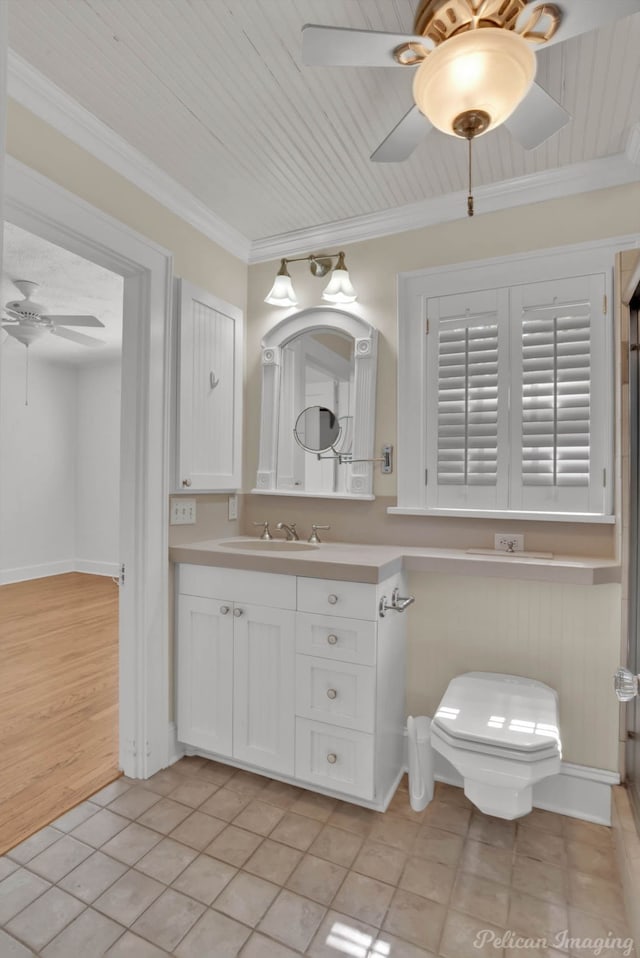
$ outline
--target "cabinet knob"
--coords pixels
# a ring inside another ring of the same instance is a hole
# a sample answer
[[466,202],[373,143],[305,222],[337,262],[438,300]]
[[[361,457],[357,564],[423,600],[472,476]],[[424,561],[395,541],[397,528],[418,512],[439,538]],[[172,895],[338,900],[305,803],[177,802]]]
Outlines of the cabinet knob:
[[220,614],[223,615],[227,615],[230,611],[228,606],[224,605],[220,607]]
[[337,761],[337,755],[334,753],[329,753],[327,756],[327,762],[330,764],[335,764]]
[[234,608],[233,613],[234,616],[240,618],[243,614],[243,610],[239,608]]
[[326,694],[329,699],[336,699],[337,695],[337,690],[332,688],[328,689]]
[[182,485],[185,487],[189,487],[193,484],[192,483],[191,479],[183,479],[182,481]]
[[338,596],[335,594],[329,594],[328,599],[328,603],[332,605],[333,605],[337,604],[338,600]]
[[333,645],[337,644],[338,640],[338,639],[337,635],[333,634],[328,634],[327,639],[328,644]]

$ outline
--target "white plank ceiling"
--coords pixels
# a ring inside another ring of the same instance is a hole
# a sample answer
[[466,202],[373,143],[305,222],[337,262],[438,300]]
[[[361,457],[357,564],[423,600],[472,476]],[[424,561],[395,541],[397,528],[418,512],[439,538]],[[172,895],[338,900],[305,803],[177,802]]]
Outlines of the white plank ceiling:
[[[433,132],[405,164],[372,164],[368,157],[411,104],[412,70],[304,68],[301,61],[301,28],[306,22],[410,33],[416,0],[9,0],[9,43],[14,50],[156,164],[229,224],[253,240],[388,209],[466,188],[466,147],[455,139]],[[640,14],[538,53],[538,80],[574,117],[569,125],[536,150],[526,153],[502,128],[477,141],[475,181],[487,184],[623,152],[631,126],[640,118]]]

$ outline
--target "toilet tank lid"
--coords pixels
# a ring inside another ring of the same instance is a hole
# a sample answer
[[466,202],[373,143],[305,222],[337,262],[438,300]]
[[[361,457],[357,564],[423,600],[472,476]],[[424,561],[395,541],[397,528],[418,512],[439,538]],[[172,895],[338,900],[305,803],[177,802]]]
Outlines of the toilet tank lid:
[[456,677],[450,682],[432,721],[454,738],[470,740],[530,752],[546,749],[555,741],[560,745],[558,712],[558,697],[556,691],[543,683],[525,677],[485,672],[470,672]]

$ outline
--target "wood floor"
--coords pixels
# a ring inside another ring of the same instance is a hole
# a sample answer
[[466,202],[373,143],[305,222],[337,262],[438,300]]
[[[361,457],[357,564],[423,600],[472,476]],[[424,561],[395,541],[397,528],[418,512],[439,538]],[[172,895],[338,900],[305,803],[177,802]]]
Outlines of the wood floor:
[[72,573],[0,587],[0,855],[118,776],[118,586],[108,577]]

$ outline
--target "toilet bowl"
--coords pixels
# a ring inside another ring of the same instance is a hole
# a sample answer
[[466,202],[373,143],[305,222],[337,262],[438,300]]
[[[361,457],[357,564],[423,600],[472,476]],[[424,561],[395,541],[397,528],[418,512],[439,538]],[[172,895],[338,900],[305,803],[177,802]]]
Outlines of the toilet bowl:
[[531,812],[533,784],[559,772],[561,763],[557,692],[541,682],[518,676],[480,672],[471,672],[456,677],[450,682],[431,723],[431,745],[463,776],[465,796],[486,814],[506,819],[513,819]]

